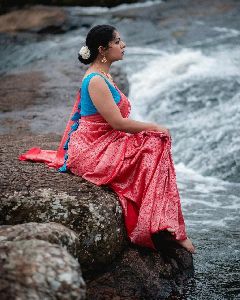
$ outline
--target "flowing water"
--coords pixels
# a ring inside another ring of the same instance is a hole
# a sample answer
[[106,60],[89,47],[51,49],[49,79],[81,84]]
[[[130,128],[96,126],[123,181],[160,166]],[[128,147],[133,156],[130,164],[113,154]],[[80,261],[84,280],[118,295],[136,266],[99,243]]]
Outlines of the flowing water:
[[[194,256],[195,276],[186,287],[185,299],[240,299],[240,220],[239,216],[240,200],[240,50],[240,5],[235,1],[230,1],[233,9],[228,11],[224,16],[211,14],[205,18],[195,15],[188,17],[187,22],[183,19],[161,29],[157,25],[142,19],[133,20],[130,27],[128,18],[115,20],[113,15],[111,18],[128,44],[124,61],[117,63],[126,70],[130,84],[129,98],[132,104],[132,117],[139,120],[154,121],[169,128],[173,139],[173,155],[176,166],[177,177],[188,234],[196,246],[198,253]],[[85,30],[79,29],[62,35],[29,44],[17,45],[13,48],[1,47],[1,53],[7,56],[1,60],[2,68],[6,73],[17,68],[28,69],[34,67],[48,69],[54,76],[62,78],[57,67],[58,60],[70,63],[78,48],[79,40],[83,39]],[[131,14],[131,10],[154,6],[154,1],[148,1],[139,5],[125,6],[110,10],[99,9],[85,10],[85,13],[103,15],[101,22],[109,21],[104,13],[111,11],[112,14],[121,12]],[[49,116],[42,127],[33,125],[33,130],[46,132],[50,131],[61,132],[63,125],[51,125],[52,120]],[[64,103],[58,107],[56,118],[65,116]],[[179,31],[174,33],[177,39],[169,39],[169,30],[174,30],[177,22]],[[182,15],[182,6],[176,2],[174,8],[176,14]],[[23,111],[21,116],[33,113],[34,108]],[[211,2],[202,4],[207,12]],[[79,8],[69,10],[74,15]],[[35,124],[41,124],[41,117],[38,122],[36,117]],[[21,58],[16,62],[13,58]],[[43,61],[50,64],[42,65]]]
[[[170,129],[173,139],[173,151],[183,210],[189,236],[197,247],[197,253],[194,257],[195,273],[194,281],[188,287],[185,299],[240,299],[240,219],[239,215],[240,201],[240,68],[240,46],[225,45],[208,50],[191,48],[183,48],[172,53],[163,51],[159,52],[155,49],[128,49],[131,54],[128,65],[128,71],[131,84],[130,98],[133,105],[133,117],[143,120],[154,121],[165,125]],[[142,68],[137,72],[130,66],[130,59],[133,66],[138,63],[140,54],[143,59]],[[240,30],[237,37],[240,38]]]

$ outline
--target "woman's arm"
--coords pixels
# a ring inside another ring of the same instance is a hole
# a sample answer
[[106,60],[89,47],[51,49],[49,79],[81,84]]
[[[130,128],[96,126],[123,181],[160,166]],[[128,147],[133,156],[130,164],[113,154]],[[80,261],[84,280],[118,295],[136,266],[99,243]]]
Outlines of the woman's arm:
[[89,84],[89,93],[92,100],[95,106],[104,119],[109,123],[111,127],[117,130],[126,132],[130,133],[134,133],[146,130],[158,131],[162,131],[168,133],[169,133],[168,129],[155,123],[149,123],[138,121],[133,120],[128,118],[123,118],[119,109],[115,102],[109,89],[104,79],[98,76],[94,76],[91,80]]
[[144,122],[133,120],[128,118],[124,119],[123,117],[122,123],[119,124],[119,128],[115,128],[115,129],[126,132],[133,133],[134,133],[146,130],[156,131],[160,131],[165,132],[169,134],[169,130],[166,127],[158,125],[159,124],[153,123]]

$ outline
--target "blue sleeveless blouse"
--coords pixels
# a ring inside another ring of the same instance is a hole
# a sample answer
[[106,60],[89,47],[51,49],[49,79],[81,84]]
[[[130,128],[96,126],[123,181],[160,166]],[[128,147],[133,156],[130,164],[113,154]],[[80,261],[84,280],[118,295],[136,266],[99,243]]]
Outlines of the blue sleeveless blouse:
[[102,77],[105,81],[106,82],[113,97],[115,103],[118,104],[121,98],[121,96],[118,90],[102,75],[98,73],[94,72],[95,73],[91,73],[84,78],[82,82],[81,91],[81,116],[86,116],[91,115],[97,113],[97,110],[94,104],[91,99],[88,89],[91,78],[92,78],[97,75]]
[[67,152],[70,139],[72,133],[77,130],[81,117],[81,116],[85,116],[92,115],[98,112],[92,101],[88,90],[89,83],[92,77],[96,75],[100,76],[104,79],[108,86],[115,102],[116,104],[120,102],[121,96],[119,92],[105,77],[98,73],[93,72],[95,73],[91,73],[84,78],[82,82],[81,93],[81,100],[78,106],[78,110],[75,112],[71,118],[72,121],[74,121],[73,126],[72,124],[71,129],[68,134],[68,137],[63,147],[64,150],[66,150],[64,157],[64,164],[59,168],[59,172],[66,172],[68,171],[67,164],[68,154]]

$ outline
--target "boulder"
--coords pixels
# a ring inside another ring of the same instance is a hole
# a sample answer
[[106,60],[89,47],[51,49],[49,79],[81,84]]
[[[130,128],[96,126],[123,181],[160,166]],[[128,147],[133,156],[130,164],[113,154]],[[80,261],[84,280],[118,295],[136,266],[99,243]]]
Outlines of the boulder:
[[0,16],[0,32],[10,33],[26,31],[42,33],[46,32],[49,33],[61,33],[66,31],[70,29],[68,25],[67,18],[67,13],[63,9],[56,7],[36,6],[32,7],[13,11]]
[[1,268],[0,277],[0,296],[1,300],[19,299],[30,300],[34,299],[39,300],[57,299],[62,300],[85,299],[86,290],[86,286],[82,276],[79,263],[61,246],[44,241],[34,240],[6,241],[0,243],[0,264]]
[[31,222],[33,223],[28,223],[11,226],[0,226],[0,242],[13,241],[28,240],[35,239],[42,240],[46,241],[50,243],[59,245],[66,249],[72,256],[77,257],[78,253],[79,245],[79,239],[76,233],[62,225],[53,222],[45,223],[39,223]]
[[170,248],[172,249],[171,253],[166,261],[161,252],[157,252],[149,251],[149,249],[137,247],[128,248],[109,271],[93,279],[87,279],[87,298],[97,300],[104,299],[108,300],[113,299],[122,299],[135,300],[150,299],[154,300],[167,299],[181,299],[177,297],[184,294],[184,286],[187,279],[193,276],[193,268],[192,255],[183,249],[178,247],[176,245]]

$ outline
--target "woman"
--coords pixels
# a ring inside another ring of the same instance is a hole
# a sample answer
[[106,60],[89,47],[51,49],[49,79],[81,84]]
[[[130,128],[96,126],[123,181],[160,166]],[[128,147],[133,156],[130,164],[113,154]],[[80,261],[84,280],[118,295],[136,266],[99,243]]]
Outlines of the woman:
[[130,112],[130,104],[126,96],[119,90],[109,73],[112,63],[123,59],[125,44],[121,39],[119,32],[113,27],[109,25],[98,25],[91,29],[86,38],[86,45],[81,48],[78,55],[80,62],[90,65],[83,78],[80,93],[74,106],[71,120],[68,125],[59,148],[57,152],[35,148],[20,156],[21,160],[30,159],[36,161],[45,161],[48,165],[56,167],[63,163],[62,159],[64,154],[65,162],[59,170],[63,172],[69,170],[73,173],[97,185],[109,185],[117,194],[122,207],[128,236],[133,243],[150,248],[156,249],[152,239],[153,234],[164,231],[171,235],[174,240],[190,252],[195,254],[195,248],[186,234],[184,220],[182,214],[174,167],[171,154],[171,137],[167,128],[154,123],[147,123],[133,120],[128,117]]

